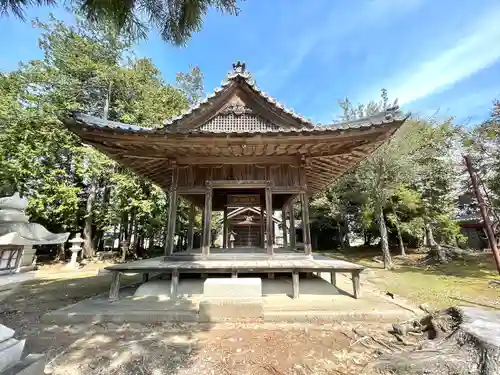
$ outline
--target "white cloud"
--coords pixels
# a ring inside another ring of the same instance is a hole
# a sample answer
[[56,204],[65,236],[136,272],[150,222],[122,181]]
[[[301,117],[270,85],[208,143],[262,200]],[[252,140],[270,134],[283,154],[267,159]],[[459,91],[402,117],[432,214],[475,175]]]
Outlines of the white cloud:
[[[500,59],[500,7],[495,7],[476,19],[468,29],[466,35],[454,40],[452,44],[432,58],[421,61],[412,66],[407,70],[399,73],[384,83],[379,87],[386,87],[391,96],[399,98],[399,104],[407,104],[435,93],[443,91],[460,81],[477,72],[491,65]],[[420,55],[417,50],[415,56]]]
[[369,32],[390,22],[399,22],[398,17],[402,17],[420,7],[426,0],[367,0],[357,3],[357,8],[353,9],[352,5],[340,6],[332,6],[332,1],[315,2],[314,10],[308,2],[303,9],[294,9],[294,14],[287,14],[283,28],[282,50],[276,51],[280,58],[261,68],[258,76],[259,82],[264,81],[269,86],[279,87],[317,50],[326,55],[332,55],[335,50],[343,47],[348,36],[354,33]]

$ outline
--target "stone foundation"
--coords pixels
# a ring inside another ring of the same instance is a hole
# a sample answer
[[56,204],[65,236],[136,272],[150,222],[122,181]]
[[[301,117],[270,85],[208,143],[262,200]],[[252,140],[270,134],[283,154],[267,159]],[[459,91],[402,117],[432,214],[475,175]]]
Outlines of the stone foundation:
[[44,375],[45,360],[45,356],[37,354],[27,356],[22,358],[25,342],[25,340],[18,340],[13,338],[15,331],[0,324],[0,375]]
[[262,298],[244,298],[240,299],[236,298],[230,299],[205,299],[199,302],[199,322],[217,322],[260,319],[263,319],[264,315]]

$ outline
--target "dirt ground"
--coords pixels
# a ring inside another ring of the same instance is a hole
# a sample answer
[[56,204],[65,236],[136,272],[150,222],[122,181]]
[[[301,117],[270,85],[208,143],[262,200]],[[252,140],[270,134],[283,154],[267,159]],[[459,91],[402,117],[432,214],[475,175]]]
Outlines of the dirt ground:
[[38,332],[37,344],[48,348],[48,362],[46,372],[54,375],[121,374],[183,375],[202,374],[280,375],[285,374],[359,374],[369,362],[383,353],[396,352],[409,349],[400,345],[386,332],[387,328],[379,325],[331,325],[327,326],[240,324],[207,326],[203,325],[150,325],[130,324],[119,326],[112,324],[82,325],[63,327],[46,327]]
[[[124,374],[154,375],[171,374],[181,375],[202,374],[269,374],[273,375],[292,374],[359,374],[370,360],[385,352],[409,350],[388,333],[390,326],[386,324],[288,325],[264,324],[260,323],[203,325],[152,325],[130,324],[120,326],[112,324],[62,326],[50,326],[41,324],[40,319],[45,313],[107,291],[110,280],[110,276],[96,276],[96,269],[103,266],[92,265],[76,273],[67,271],[61,266],[42,267],[35,280],[26,282],[16,291],[1,303],[0,322],[16,330],[16,337],[27,338],[26,352],[31,353],[47,353],[46,373],[57,375],[69,374],[73,375]],[[139,281],[139,276],[126,276],[123,282],[134,283]]]

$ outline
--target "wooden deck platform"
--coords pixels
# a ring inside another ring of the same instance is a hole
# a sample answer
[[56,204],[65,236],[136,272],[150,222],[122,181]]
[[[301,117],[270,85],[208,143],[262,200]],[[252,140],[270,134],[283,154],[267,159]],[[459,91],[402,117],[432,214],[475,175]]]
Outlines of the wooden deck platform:
[[171,287],[171,295],[177,295],[180,274],[196,273],[205,274],[231,274],[234,278],[243,273],[268,273],[272,278],[274,273],[292,273],[293,293],[294,298],[299,297],[299,272],[329,272],[331,276],[331,283],[336,286],[336,273],[348,273],[352,274],[353,296],[357,299],[360,295],[360,287],[359,276],[364,267],[360,265],[319,255],[311,255],[307,256],[302,253],[286,251],[278,251],[271,257],[257,249],[252,251],[238,252],[242,249],[225,249],[218,253],[213,253],[208,257],[203,258],[194,252],[188,253],[178,253],[168,257],[160,257],[130,262],[106,267],[107,270],[114,272],[112,284],[110,290],[110,300],[117,300],[120,283],[120,274],[124,272],[135,272],[142,273],[144,282],[148,281],[150,273],[163,273],[170,274],[172,278]]

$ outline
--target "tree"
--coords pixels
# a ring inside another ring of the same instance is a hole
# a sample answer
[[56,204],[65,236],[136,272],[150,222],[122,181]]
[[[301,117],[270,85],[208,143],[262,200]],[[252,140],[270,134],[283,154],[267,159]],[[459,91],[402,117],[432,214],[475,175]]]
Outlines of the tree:
[[[378,227],[385,268],[392,268],[392,262],[389,246],[389,233],[395,232],[401,255],[406,255],[404,236],[419,238],[426,234],[426,243],[433,251],[437,251],[439,260],[444,261],[445,257],[439,241],[455,243],[460,239],[459,227],[454,218],[455,207],[454,192],[454,176],[456,172],[454,167],[453,152],[457,137],[458,130],[450,120],[442,122],[408,119],[391,140],[387,142],[368,158],[355,170],[344,177],[352,181],[346,189],[355,195],[351,200],[359,209],[360,214],[356,218],[361,228],[369,232],[375,219]],[[382,90],[380,100],[354,106],[347,98],[339,102],[343,111],[342,120],[352,120],[379,112],[390,107],[386,90]],[[341,179],[339,186],[345,185]]]
[[[383,253],[384,265],[386,269],[392,268],[392,261],[389,249],[388,234],[386,218],[384,214],[384,209],[388,205],[398,186],[406,181],[408,172],[411,171],[409,156],[413,147],[407,136],[413,132],[412,128],[415,124],[410,122],[405,124],[395,137],[376,151],[373,155],[363,162],[357,170],[355,176],[359,190],[358,194],[364,196],[364,209],[373,212],[373,216],[377,222],[379,227],[381,248]],[[381,90],[381,99],[377,102],[372,101],[366,105],[353,106],[347,98],[340,103],[344,113],[341,119],[349,120],[371,115],[389,108],[389,103],[386,90]]]
[[[69,3],[94,24],[112,24],[119,30],[131,36],[145,38],[149,28],[153,27],[158,29],[162,38],[166,41],[178,45],[183,45],[190,39],[193,33],[201,30],[203,19],[210,8],[214,8],[232,15],[238,15],[237,0],[149,0],[145,1],[133,0],[128,1],[118,0],[97,1],[93,0],[71,0]],[[24,20],[24,12],[27,6],[33,5],[42,6],[68,3],[55,0],[0,0],[0,14],[7,14],[11,13]]]
[[118,37],[111,27],[96,28],[80,19],[74,27],[53,19],[47,23],[35,22],[43,31],[39,44],[44,52],[44,59],[23,64],[18,71],[0,76],[0,186],[3,192],[19,191],[30,198],[29,211],[34,220],[42,222],[55,231],[84,229],[84,256],[93,256],[97,243],[101,245],[105,232],[120,226],[121,237],[129,241],[133,239],[131,246],[138,253],[146,237],[154,242],[155,235],[166,223],[165,210],[167,198],[161,190],[120,166],[93,148],[83,144],[61,125],[59,119],[72,109],[115,120],[157,127],[163,120],[177,115],[188,107],[188,99],[181,90],[164,82],[158,70],[149,59],[137,59],[130,56],[131,43],[125,38]]
[[181,91],[185,94],[188,99],[190,104],[192,105],[198,102],[204,95],[203,74],[199,67],[192,67],[191,65],[189,73],[180,72],[177,74],[176,79],[177,85]]

